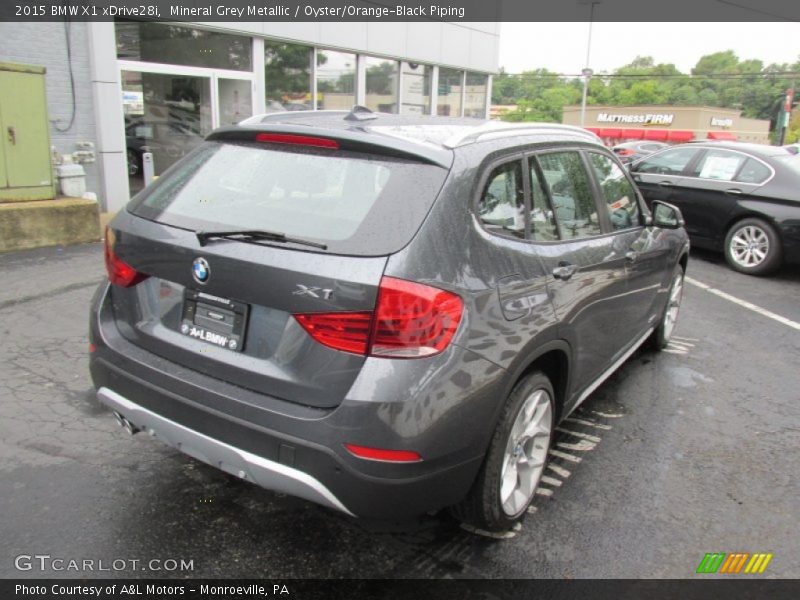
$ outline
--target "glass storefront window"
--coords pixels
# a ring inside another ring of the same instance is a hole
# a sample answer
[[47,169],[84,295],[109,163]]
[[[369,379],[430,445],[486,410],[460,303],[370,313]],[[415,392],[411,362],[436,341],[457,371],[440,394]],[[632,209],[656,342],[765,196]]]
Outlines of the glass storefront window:
[[488,76],[484,74],[472,73],[467,72],[466,76],[464,110],[464,117],[486,118],[486,103],[488,83]]
[[126,143],[126,150],[131,191],[135,193],[143,187],[142,176],[142,156],[144,152],[152,152],[155,175],[161,173],[200,143],[212,129],[211,108],[211,80],[207,77],[146,73],[122,70],[121,74]]
[[356,58],[355,54],[325,50],[317,50],[317,90],[318,110],[350,110],[355,103]]
[[445,116],[458,117],[461,113],[461,99],[463,75],[463,71],[456,70],[443,67],[439,69],[438,90],[437,113],[440,116]]
[[371,57],[365,57],[366,77],[366,92],[365,101],[368,108],[374,111],[388,113],[398,113],[398,86],[399,70],[397,61]]
[[313,48],[300,45],[265,41],[265,95],[267,112],[273,112],[285,110],[313,110],[311,72],[312,74]]
[[244,71],[252,71],[252,41],[250,37],[200,30],[181,26],[150,22],[119,21],[115,23],[117,59]]
[[218,87],[219,121],[220,126],[234,125],[247,118],[252,116],[252,82],[249,80],[218,78]]
[[405,61],[401,63],[402,77],[401,103],[400,110],[401,114],[418,115],[430,115],[430,103],[432,67]]

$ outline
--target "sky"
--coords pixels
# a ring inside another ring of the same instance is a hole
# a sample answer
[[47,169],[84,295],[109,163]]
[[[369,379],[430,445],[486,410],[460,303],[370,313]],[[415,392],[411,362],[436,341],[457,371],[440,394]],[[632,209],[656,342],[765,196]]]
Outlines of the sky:
[[[766,63],[794,63],[800,55],[800,23],[629,23],[595,22],[592,26],[592,38],[589,65],[595,72],[610,71],[629,63],[637,56],[652,56],[656,63],[673,63],[682,72],[688,73],[702,55],[732,49],[740,59],[759,59]],[[567,74],[579,73],[585,65],[589,23],[502,23],[500,38],[500,65],[510,74],[540,68]]]

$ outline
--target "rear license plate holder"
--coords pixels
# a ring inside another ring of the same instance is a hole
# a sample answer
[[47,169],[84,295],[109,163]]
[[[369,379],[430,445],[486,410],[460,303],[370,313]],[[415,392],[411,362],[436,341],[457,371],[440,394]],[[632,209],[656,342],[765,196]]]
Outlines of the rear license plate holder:
[[244,349],[246,328],[249,314],[249,305],[235,300],[220,297],[186,288],[184,292],[184,297],[180,331],[183,335],[235,352],[240,352]]

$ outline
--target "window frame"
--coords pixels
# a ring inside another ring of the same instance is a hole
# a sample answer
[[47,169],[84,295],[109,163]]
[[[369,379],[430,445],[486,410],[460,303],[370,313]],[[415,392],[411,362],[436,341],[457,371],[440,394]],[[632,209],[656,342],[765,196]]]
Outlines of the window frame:
[[[483,167],[478,180],[479,184],[473,200],[472,209],[473,214],[481,229],[489,235],[505,240],[521,243],[530,242],[530,188],[529,177],[526,177],[525,168],[526,164],[524,152],[515,152],[517,153],[504,155],[488,163]],[[520,238],[510,235],[505,235],[488,229],[481,218],[479,207],[484,196],[484,192],[491,176],[497,168],[510,164],[516,162],[522,170],[524,215],[524,236]]]
[[[616,159],[601,147],[595,146],[548,144],[525,148],[514,148],[513,151],[485,162],[479,168],[478,184],[471,203],[472,213],[481,230],[488,235],[517,243],[540,245],[547,245],[576,243],[629,232],[646,226],[646,218],[650,215],[642,196],[631,175]],[[562,239],[557,213],[553,208],[552,196],[547,186],[544,190],[549,210],[553,212],[553,218],[559,238],[555,240],[536,240],[532,238],[530,215],[532,205],[530,167],[533,160],[539,174],[543,176],[543,171],[537,157],[541,155],[561,152],[576,152],[587,175],[601,231],[594,235],[568,239]],[[479,206],[482,199],[484,189],[491,174],[497,167],[516,160],[522,162],[525,211],[525,238],[518,238],[501,235],[485,227],[480,217]],[[633,227],[619,230],[612,229],[605,200],[595,178],[592,168],[586,153],[590,151],[594,151],[611,157],[622,169],[635,191],[639,209],[639,224]]]
[[[602,205],[605,218],[601,219],[607,222],[610,234],[615,234],[630,231],[644,227],[646,223],[646,217],[649,213],[645,206],[642,195],[630,173],[613,154],[608,153],[599,148],[597,149],[588,149],[584,150],[585,162],[589,166],[590,177],[594,182],[594,189],[599,201]],[[630,185],[634,192],[638,209],[638,223],[623,229],[614,229],[608,210],[608,203],[599,180],[589,157],[590,152],[596,154],[606,157],[617,165]]]

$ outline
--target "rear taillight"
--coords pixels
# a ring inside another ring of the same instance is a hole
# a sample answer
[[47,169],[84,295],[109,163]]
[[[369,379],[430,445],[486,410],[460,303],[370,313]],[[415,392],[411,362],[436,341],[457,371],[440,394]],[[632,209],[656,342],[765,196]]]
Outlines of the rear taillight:
[[375,312],[354,312],[310,313],[294,315],[297,320],[312,337],[321,344],[337,349],[370,356],[401,358],[416,358],[434,355],[442,351],[448,346],[456,332],[463,310],[463,303],[460,297],[452,293],[426,285],[383,276],[380,284]]
[[109,282],[114,285],[125,287],[132,287],[148,277],[149,276],[138,271],[131,266],[120,259],[116,254],[114,250],[116,242],[116,237],[113,230],[107,226],[105,233],[105,247],[104,249],[105,261]]

